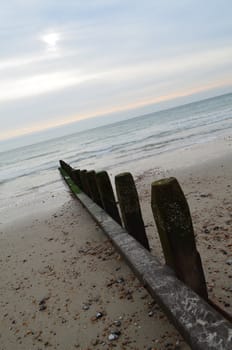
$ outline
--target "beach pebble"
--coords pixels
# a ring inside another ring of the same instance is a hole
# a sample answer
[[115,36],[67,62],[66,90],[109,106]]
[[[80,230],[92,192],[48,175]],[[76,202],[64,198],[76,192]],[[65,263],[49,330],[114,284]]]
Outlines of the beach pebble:
[[95,346],[99,344],[99,340],[97,339],[95,339],[91,341],[91,343],[94,347]]
[[220,249],[221,252],[225,255],[229,254],[226,252],[228,251],[223,250],[225,249]]
[[101,312],[97,312],[96,315],[96,319],[98,319],[102,317],[103,315],[103,313]]
[[44,297],[39,301],[39,305],[45,304],[46,302],[49,298],[50,297],[46,296]]
[[108,340],[112,341],[118,339],[121,333],[121,332],[117,330],[112,332],[111,332],[108,337]]
[[202,198],[206,198],[210,196],[209,194],[200,194],[201,199]]
[[46,302],[49,298],[49,296],[47,296],[43,298],[39,301],[39,311],[43,311],[47,309]]
[[123,277],[122,277],[118,279],[117,278],[117,283],[124,283],[125,281]]
[[230,303],[225,302],[224,305],[226,307],[230,307]]
[[120,327],[121,325],[121,321],[120,320],[116,320],[115,322],[114,320],[114,324],[116,327]]
[[227,260],[226,263],[228,265],[232,265],[232,258],[231,258]]
[[47,306],[45,304],[41,304],[39,308],[39,311],[43,311],[47,309]]
[[84,310],[89,310],[89,305],[85,304],[84,304],[82,308]]

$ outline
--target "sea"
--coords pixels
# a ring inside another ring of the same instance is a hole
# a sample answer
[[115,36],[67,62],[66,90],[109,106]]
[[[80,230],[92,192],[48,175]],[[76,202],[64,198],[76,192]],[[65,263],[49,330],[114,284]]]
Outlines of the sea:
[[131,164],[139,164],[140,160],[153,160],[157,156],[175,150],[210,141],[232,133],[232,93],[224,95],[145,115],[92,129],[79,132],[23,147],[11,150],[0,152],[0,210],[7,207],[13,201],[26,200],[28,195],[38,196],[44,193],[62,191],[64,186],[58,173],[59,160],[62,159],[69,163],[75,168],[91,170],[106,170],[113,173],[116,168],[125,171],[130,171]]

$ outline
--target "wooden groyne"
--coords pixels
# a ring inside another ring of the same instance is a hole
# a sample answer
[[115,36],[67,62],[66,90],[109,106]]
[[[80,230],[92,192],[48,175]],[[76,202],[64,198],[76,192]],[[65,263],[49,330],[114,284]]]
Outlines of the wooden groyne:
[[[106,172],[92,173],[90,177],[87,172],[80,171],[80,176],[74,176],[79,172],[61,160],[60,172],[74,194],[78,198],[109,238],[143,284],[160,306],[193,350],[232,350],[232,329],[231,316],[208,299],[207,289],[201,259],[196,247],[190,211],[182,190],[176,179],[172,178],[160,180],[152,184],[152,198],[151,205],[164,253],[166,263],[163,267],[155,256],[151,255],[149,244],[144,226],[136,188],[131,174],[125,173],[117,175],[115,181],[118,203],[113,191],[110,179]],[[122,218],[120,216],[117,205],[120,207]],[[108,193],[102,193],[107,189]],[[84,180],[83,176],[89,180]]]

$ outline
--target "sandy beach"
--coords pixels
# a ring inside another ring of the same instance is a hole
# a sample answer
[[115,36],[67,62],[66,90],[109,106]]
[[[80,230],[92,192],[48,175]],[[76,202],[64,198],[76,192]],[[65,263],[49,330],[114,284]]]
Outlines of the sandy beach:
[[[184,350],[190,349],[148,293],[139,282],[83,207],[70,193],[64,183],[63,190],[54,192],[50,191],[32,199],[30,203],[17,204],[2,215],[0,228],[1,250],[1,271],[0,294],[1,309],[0,350],[27,349],[82,349],[141,349]],[[231,139],[212,144],[200,145],[198,149],[193,148],[174,152],[152,162],[148,160],[142,168],[137,164],[135,178],[141,202],[143,215],[153,254],[163,260],[161,249],[150,206],[150,188],[152,182],[163,177],[175,176],[179,181],[190,205],[198,249],[201,255],[207,282],[210,298],[217,300],[228,312],[232,313],[231,295],[232,291],[232,244],[231,233],[232,217],[231,206],[232,166]]]

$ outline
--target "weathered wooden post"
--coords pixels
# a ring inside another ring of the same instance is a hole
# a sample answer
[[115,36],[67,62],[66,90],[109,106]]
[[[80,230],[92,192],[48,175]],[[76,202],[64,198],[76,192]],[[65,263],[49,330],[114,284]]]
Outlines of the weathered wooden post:
[[117,222],[121,225],[123,225],[122,224],[118,208],[116,202],[113,190],[110,179],[107,172],[106,171],[103,171],[96,173],[96,179],[101,199],[101,201],[106,212]]
[[90,189],[91,197],[95,203],[102,207],[103,209],[103,204],[102,204],[100,195],[99,190],[97,184],[96,178],[96,174],[94,170],[90,170],[92,171],[88,171],[86,175],[87,175],[89,185]]
[[90,171],[87,171],[85,174],[88,184],[89,192],[89,196],[93,201],[93,196],[91,183],[90,179],[91,181],[89,174]]
[[62,168],[66,171],[69,176],[70,176],[72,169],[72,168],[69,164],[62,160],[60,160],[60,164],[61,168]]
[[141,211],[138,194],[136,188],[132,175],[128,172],[119,174],[115,177],[115,182],[117,195],[120,207],[123,220],[125,227],[129,234],[135,238],[139,242],[147,249],[150,250],[149,244],[145,229]]
[[81,189],[80,173],[80,169],[73,169],[71,175],[71,177],[75,184]]
[[208,296],[204,273],[200,256],[196,248],[193,228],[191,216],[189,208],[183,192],[178,182],[175,178],[167,178],[152,183],[152,195],[151,204],[165,258],[167,265],[174,269],[177,277],[202,297],[208,301]]
[[60,166],[60,167],[64,169],[65,167],[65,162],[63,160],[59,160]]
[[85,193],[86,194],[89,196],[90,196],[90,192],[89,187],[87,176],[86,177],[87,170],[81,170],[80,173],[80,178],[82,186],[82,189]]

